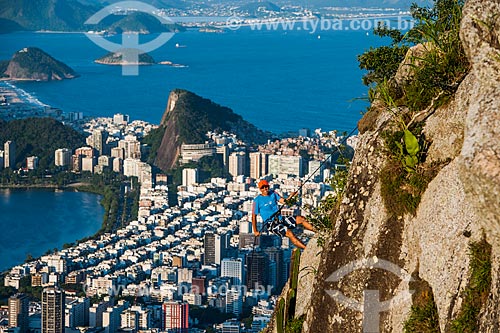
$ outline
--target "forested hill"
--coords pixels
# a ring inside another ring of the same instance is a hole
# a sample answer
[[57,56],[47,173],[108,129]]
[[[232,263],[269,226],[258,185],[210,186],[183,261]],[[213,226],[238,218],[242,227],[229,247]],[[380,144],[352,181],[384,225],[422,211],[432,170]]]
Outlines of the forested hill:
[[74,70],[62,62],[57,60],[42,50],[36,47],[26,47],[16,52],[12,57],[10,61],[2,61],[0,68],[0,75],[15,80],[49,81],[56,80],[71,79],[77,77],[78,75]]
[[16,167],[20,167],[24,162],[25,158],[29,156],[38,156],[40,159],[40,167],[46,167],[54,163],[54,153],[56,149],[63,148],[74,149],[85,145],[85,136],[72,128],[52,118],[29,118],[20,120],[14,120],[7,122],[0,119],[0,149],[3,149],[4,142],[10,140],[15,142],[16,148]]
[[100,6],[96,5],[86,5],[74,0],[0,0],[0,16],[3,20],[3,24],[0,28],[4,27],[7,30],[2,32],[8,32],[8,28],[18,30],[36,30],[75,31],[84,29],[83,22],[99,10]]
[[228,108],[217,104],[210,100],[206,99],[186,90],[176,89],[170,93],[166,109],[162,118],[159,131],[164,131],[164,135],[161,139],[161,146],[154,142],[154,146],[159,146],[156,157],[155,165],[164,170],[170,169],[175,165],[180,153],[180,148],[182,144],[193,144],[204,143],[206,140],[206,133],[209,131],[227,131],[236,134],[238,138],[244,141],[257,144],[264,143],[270,138],[270,134],[259,129]]

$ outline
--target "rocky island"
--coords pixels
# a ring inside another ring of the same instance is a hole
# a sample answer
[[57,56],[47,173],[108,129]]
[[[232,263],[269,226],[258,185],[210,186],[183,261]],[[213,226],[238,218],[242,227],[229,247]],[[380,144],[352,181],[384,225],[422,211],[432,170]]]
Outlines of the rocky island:
[[138,56],[138,61],[136,62],[127,60],[124,56],[128,49],[123,49],[115,52],[111,52],[104,56],[96,60],[95,59],[95,63],[107,65],[155,65],[153,64],[165,65],[173,67],[188,67],[181,64],[174,63],[170,61],[164,61],[156,62],[153,57],[146,53],[139,53],[142,51],[131,49],[130,52],[130,56],[137,52]]
[[0,63],[0,71],[2,78],[12,80],[46,81],[69,79],[74,78],[78,76],[75,71],[65,64],[55,59],[51,56],[40,49],[35,47],[27,47],[15,53],[11,59]]
[[134,62],[128,61],[124,55],[128,51],[132,54],[136,52],[139,53],[139,50],[129,50],[123,49],[116,52],[111,52],[100,58],[94,61],[96,63],[108,65],[152,65],[156,63],[153,57],[146,53],[138,54],[138,61]]

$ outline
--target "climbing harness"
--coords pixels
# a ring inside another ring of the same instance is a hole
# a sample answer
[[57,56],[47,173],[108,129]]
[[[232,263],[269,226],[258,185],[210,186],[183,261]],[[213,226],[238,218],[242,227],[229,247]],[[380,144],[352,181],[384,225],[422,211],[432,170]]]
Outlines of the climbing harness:
[[[294,194],[285,200],[285,204],[280,206],[276,212],[270,216],[267,220],[263,222],[261,229],[259,230],[259,234],[263,232],[266,228],[270,231],[283,237],[285,232],[287,228],[291,229],[295,227],[295,224],[292,224],[287,218],[281,216],[281,211],[286,204],[286,201],[290,201],[294,196],[298,195],[302,188],[316,173],[333,155],[335,152],[334,150],[328,157],[323,160],[313,173],[310,173],[309,177],[299,186],[298,190],[294,192]],[[339,145],[345,144],[348,138],[357,130],[357,125],[350,133],[343,138]],[[341,150],[336,145],[335,147],[338,153],[343,157],[345,157]],[[255,250],[255,245],[257,237],[254,234],[254,240],[253,244],[252,255]],[[274,232],[273,229],[277,231],[278,232]]]

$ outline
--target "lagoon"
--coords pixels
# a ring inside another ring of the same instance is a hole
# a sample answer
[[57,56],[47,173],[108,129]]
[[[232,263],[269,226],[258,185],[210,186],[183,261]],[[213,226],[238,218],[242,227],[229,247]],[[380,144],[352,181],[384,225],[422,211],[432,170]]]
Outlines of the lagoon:
[[[296,131],[300,128],[351,131],[356,125],[367,105],[367,89],[361,82],[362,73],[355,58],[370,47],[382,44],[383,40],[366,31],[325,31],[319,35],[298,31],[252,31],[249,27],[220,34],[204,33],[193,30],[177,34],[166,44],[150,54],[158,61],[167,60],[188,66],[183,68],[156,65],[141,67],[138,76],[122,76],[120,67],[95,64],[94,60],[108,53],[91,42],[83,33],[43,33],[23,32],[0,35],[0,59],[8,59],[15,52],[25,47],[37,46],[71,67],[82,76],[76,79],[50,82],[19,82],[13,83],[41,103],[61,109],[65,112],[82,112],[87,116],[111,116],[116,113],[129,114],[132,120],[139,119],[158,124],[166,107],[169,92],[175,88],[183,88],[228,107],[261,129],[278,133]],[[0,271],[23,262],[27,254],[37,257],[54,248],[94,234],[101,226],[104,210],[99,204],[99,197],[94,194],[40,190],[0,190],[0,227],[3,231],[0,235]]]
[[0,189],[0,241],[0,272],[12,266],[23,263],[28,254],[38,257],[44,254],[47,250],[56,248],[61,249],[64,243],[71,243],[88,236],[95,234],[100,228],[103,220],[104,210],[99,202],[101,197],[93,193],[58,191],[43,189]]

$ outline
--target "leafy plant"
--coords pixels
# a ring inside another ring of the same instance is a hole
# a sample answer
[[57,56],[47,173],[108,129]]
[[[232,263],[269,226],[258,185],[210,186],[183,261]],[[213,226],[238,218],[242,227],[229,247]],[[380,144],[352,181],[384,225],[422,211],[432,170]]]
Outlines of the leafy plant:
[[[403,35],[400,31],[381,26],[375,28],[374,33],[382,37],[390,37],[391,41],[390,45],[371,49],[358,57],[360,68],[368,71],[363,79],[364,83],[376,87],[370,98],[380,98],[390,110],[395,106],[405,107],[414,112],[428,108],[428,114],[438,107],[446,103],[454,93],[465,76],[469,72],[470,66],[462,46],[459,34],[464,1],[454,0],[437,0],[433,8],[423,8],[413,4],[411,12],[417,24]],[[395,84],[394,77],[409,48],[421,43],[420,51],[408,58],[408,64],[410,70],[405,80],[397,89],[387,89],[388,86]],[[391,97],[389,102],[387,93]]]
[[417,126],[411,130],[407,129],[393,132],[387,131],[382,133],[385,143],[386,150],[389,157],[385,165],[379,173],[381,184],[381,194],[386,208],[388,212],[397,216],[402,216],[407,213],[411,214],[415,214],[422,195],[425,191],[429,182],[434,178],[437,173],[448,161],[425,164],[426,152],[428,148],[428,144],[424,136],[421,132],[421,127]]
[[419,156],[420,148],[418,140],[413,133],[406,129],[405,128],[403,135],[404,147],[400,142],[396,142],[396,144],[400,150],[400,154],[404,168],[409,172],[414,172],[419,162]]
[[390,46],[383,46],[375,48],[371,48],[366,52],[358,56],[359,67],[364,70],[367,70],[367,74],[363,78],[363,82],[365,85],[378,84],[394,76],[395,75],[409,48],[409,46],[403,43],[402,43],[404,35],[398,30],[389,28],[380,22],[373,32],[380,37],[388,37],[392,40]]
[[347,159],[340,159],[339,162],[345,164],[345,169],[339,169],[335,170],[333,176],[328,181],[333,193],[326,196],[316,208],[306,204],[305,208],[309,211],[307,218],[308,220],[320,234],[318,237],[318,244],[321,246],[324,242],[324,238],[320,235],[323,233],[327,233],[332,230],[334,222],[339,211],[341,202],[346,188],[349,170],[350,161]]

